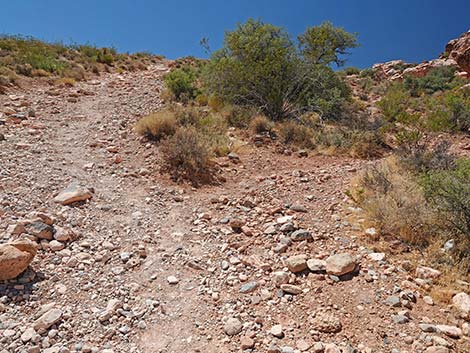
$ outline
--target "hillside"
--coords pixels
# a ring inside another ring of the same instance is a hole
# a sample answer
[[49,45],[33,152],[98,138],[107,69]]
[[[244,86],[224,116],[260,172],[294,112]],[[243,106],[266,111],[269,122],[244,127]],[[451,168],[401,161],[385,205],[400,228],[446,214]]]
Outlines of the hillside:
[[[382,64],[362,73],[336,75],[320,66],[314,67],[326,77],[322,93],[335,93],[313,97],[323,110],[292,119],[294,100],[281,108],[288,118],[271,119],[262,109],[253,112],[205,93],[201,77],[205,64],[193,59],[172,61],[150,56],[119,54],[91,47],[63,47],[22,39],[0,38],[0,77],[16,77],[0,82],[0,180],[0,353],[133,352],[192,352],[347,353],[397,352],[456,353],[470,352],[470,293],[468,234],[443,225],[440,211],[451,220],[456,213],[438,208],[449,200],[428,192],[455,187],[453,201],[468,206],[468,168],[465,163],[470,148],[468,101],[468,74],[463,74],[468,57],[462,58],[468,34],[452,44],[442,59],[415,66],[397,62]],[[452,94],[464,113],[440,117],[438,128],[429,128],[430,112],[438,111]],[[426,91],[436,79],[427,75],[436,67],[446,67],[452,59],[452,74],[439,72],[439,87],[433,92]],[[332,101],[347,102],[346,119],[330,119],[338,107]],[[396,102],[406,105],[387,120],[386,109]],[[410,71],[427,81],[405,80]],[[442,140],[449,140],[448,149],[434,149]],[[399,97],[386,107],[383,98]],[[39,62],[31,54],[41,50]],[[400,83],[398,92],[389,88]]]

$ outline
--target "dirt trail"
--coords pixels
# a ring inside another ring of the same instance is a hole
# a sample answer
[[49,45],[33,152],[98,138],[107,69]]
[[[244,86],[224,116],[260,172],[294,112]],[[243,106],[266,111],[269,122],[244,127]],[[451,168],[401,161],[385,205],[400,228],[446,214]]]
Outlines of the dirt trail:
[[[376,261],[367,255],[371,252],[356,239],[363,229],[348,220],[359,212],[347,201],[345,192],[352,177],[369,163],[342,157],[281,155],[268,144],[258,149],[248,145],[239,152],[241,164],[220,160],[227,183],[198,189],[174,184],[159,173],[156,147],[140,139],[133,131],[135,120],[160,106],[161,76],[167,69],[163,63],[144,72],[104,75],[99,80],[60,89],[37,85],[0,98],[0,105],[20,111],[36,110],[34,115],[20,122],[0,126],[7,140],[0,142],[0,230],[4,230],[4,242],[9,236],[7,227],[29,217],[33,211],[46,212],[56,219],[56,226],[71,229],[77,239],[58,252],[49,250],[46,242],[34,261],[23,282],[0,283],[0,334],[0,352],[166,352],[237,352],[243,349],[253,352],[322,352],[326,344],[337,344],[326,352],[355,352],[420,352],[434,343],[432,336],[440,336],[453,352],[465,352],[467,339],[454,340],[443,334],[425,334],[417,324],[458,323],[447,308],[423,303],[422,296],[426,292],[392,259]],[[345,280],[313,272],[290,273],[286,267],[289,256],[305,254],[307,258],[321,260],[335,253],[350,253],[359,259],[360,271]],[[34,335],[27,340],[22,337],[43,306],[53,302],[64,313],[51,334]],[[52,203],[54,195],[74,180],[95,190],[92,201],[71,208]],[[281,229],[286,223],[312,233],[308,241],[291,241]],[[228,318],[235,318],[243,325],[235,335],[226,335]],[[112,299],[119,303],[106,321],[98,319]],[[245,225],[242,233],[234,232],[229,223],[234,219],[240,219]],[[282,290],[273,282],[281,276],[290,289]],[[272,335],[271,327],[282,324],[282,335]],[[404,324],[394,319],[395,315],[409,316]],[[399,297],[398,305],[389,305],[390,297]],[[418,300],[404,299],[410,291]]]

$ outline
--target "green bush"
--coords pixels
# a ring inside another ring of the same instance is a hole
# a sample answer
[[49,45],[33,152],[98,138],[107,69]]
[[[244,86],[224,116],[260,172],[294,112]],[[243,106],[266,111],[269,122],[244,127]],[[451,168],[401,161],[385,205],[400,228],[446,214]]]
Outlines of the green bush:
[[361,71],[359,68],[355,67],[348,67],[344,69],[343,70],[344,74],[348,76],[354,75],[358,75],[362,72]]
[[385,94],[377,104],[381,110],[383,115],[387,121],[392,122],[409,122],[415,119],[407,110],[410,107],[411,97],[409,93],[405,88],[403,84],[399,83],[395,83],[390,85]]
[[375,79],[376,75],[373,69],[371,68],[367,68],[360,71],[360,77],[364,78],[368,78]]
[[424,102],[425,127],[433,131],[457,131],[468,132],[470,129],[470,95],[460,90],[457,91],[453,90],[440,94],[440,95],[427,98]]
[[447,233],[450,229],[450,235],[456,236],[456,248],[453,250],[460,260],[465,260],[470,268],[470,160],[466,159],[458,161],[455,168],[448,170],[433,171],[427,174],[422,180],[427,199],[431,201],[434,206],[439,212],[441,216],[441,226]]
[[177,101],[185,100],[194,99],[199,93],[196,87],[197,75],[195,69],[188,65],[186,65],[180,68],[174,69],[164,77],[165,84],[168,89],[173,93]]
[[[258,109],[265,115],[274,120],[297,117],[308,111],[315,111],[325,118],[334,118],[341,109],[342,103],[350,97],[350,90],[327,65],[332,62],[342,63],[339,56],[344,54],[345,46],[351,46],[349,42],[329,42],[324,35],[332,31],[336,34],[336,29],[331,26],[322,27],[320,32],[317,27],[308,29],[302,40],[301,49],[297,49],[294,43],[286,32],[281,28],[250,19],[246,23],[238,25],[237,30],[225,34],[224,47],[213,54],[204,74],[204,82],[210,94],[216,95],[233,104],[252,107]],[[324,49],[329,55],[313,60],[314,53]]]
[[407,75],[404,80],[404,85],[410,92],[412,96],[416,97],[423,93],[430,94],[439,91],[444,91],[449,89],[453,87],[452,83],[455,77],[455,68],[451,67],[437,67],[432,69],[423,77],[418,78]]

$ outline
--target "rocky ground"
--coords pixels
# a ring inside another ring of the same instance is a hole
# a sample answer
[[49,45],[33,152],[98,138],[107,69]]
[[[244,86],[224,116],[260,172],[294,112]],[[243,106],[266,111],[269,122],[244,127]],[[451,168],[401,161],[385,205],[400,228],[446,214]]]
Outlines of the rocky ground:
[[[426,293],[437,272],[370,249],[362,241],[364,230],[360,210],[347,200],[346,191],[352,177],[371,162],[338,157],[281,154],[266,141],[257,148],[247,140],[232,158],[219,160],[226,182],[218,186],[207,186],[197,189],[173,183],[159,173],[157,148],[134,134],[133,125],[138,118],[160,107],[161,75],[168,70],[165,61],[145,72],[103,75],[100,79],[61,89],[37,84],[0,97],[0,243],[16,243],[0,250],[0,257],[12,253],[19,259],[29,259],[32,245],[37,252],[28,270],[16,279],[0,281],[0,352],[83,352],[202,353],[243,352],[395,352],[470,352],[470,299],[467,292],[456,295],[453,306],[440,304]],[[7,263],[10,270],[21,262]]]

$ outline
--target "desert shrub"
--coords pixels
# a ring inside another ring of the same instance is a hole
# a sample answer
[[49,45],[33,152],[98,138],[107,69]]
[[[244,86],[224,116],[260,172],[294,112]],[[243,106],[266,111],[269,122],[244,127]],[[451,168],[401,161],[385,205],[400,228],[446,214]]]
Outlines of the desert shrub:
[[388,150],[388,147],[384,140],[383,135],[379,130],[359,129],[354,129],[347,127],[335,125],[324,126],[320,129],[317,129],[314,135],[315,146],[316,144],[319,149],[326,149],[335,154],[342,153],[348,154],[356,158],[369,159],[383,156],[384,152]]
[[226,105],[221,111],[221,113],[225,118],[229,126],[244,129],[248,127],[252,118],[255,114],[254,110],[247,107],[240,106],[234,105]]
[[401,83],[395,83],[390,85],[385,95],[381,99],[378,103],[378,105],[381,109],[383,115],[388,121],[393,122],[409,122],[417,118],[407,111],[409,107],[411,101],[411,97],[409,93]]
[[360,76],[362,77],[358,80],[358,84],[361,89],[368,93],[371,92],[371,91],[375,84],[374,80],[370,77],[366,76],[364,77]]
[[470,132],[470,94],[469,94],[462,90],[455,91],[451,91],[445,92],[436,97],[429,98],[425,100],[425,127],[432,131],[455,131]]
[[57,76],[71,77],[77,80],[84,79],[84,74],[79,72],[71,73],[79,68],[84,71],[98,73],[101,71],[110,71],[111,67],[125,67],[132,69],[137,67],[144,68],[143,61],[149,58],[129,55],[118,54],[114,48],[99,48],[89,45],[65,45],[61,43],[49,43],[41,41],[31,37],[13,36],[0,36],[0,67],[6,67],[12,69],[19,75],[30,76],[46,73]]
[[452,83],[455,77],[455,68],[451,67],[437,67],[432,69],[423,77],[419,77],[419,78],[407,75],[404,80],[404,85],[410,92],[412,96],[416,97],[423,93],[430,94],[439,91],[444,91],[452,88]]
[[224,103],[223,99],[216,95],[210,95],[208,99],[208,105],[212,110],[216,112],[220,112],[223,108],[225,105],[225,101]]
[[206,95],[202,94],[198,94],[195,98],[195,101],[197,105],[202,106],[207,106],[209,101],[209,99]]
[[136,131],[137,133],[157,142],[170,137],[179,129],[183,128],[188,129],[193,129],[198,132],[198,137],[210,151],[211,155],[218,156],[226,155],[230,151],[231,145],[230,141],[225,133],[227,130],[227,123],[224,117],[219,114],[211,114],[208,110],[192,106],[168,105],[163,109],[143,118],[136,123]]
[[376,75],[373,69],[371,68],[367,68],[362,70],[361,70],[359,75],[360,75],[361,78],[368,78],[375,79],[376,77]]
[[455,164],[456,156],[450,152],[450,143],[447,141],[442,141],[431,147],[420,140],[413,141],[408,144],[402,144],[396,152],[399,161],[406,169],[416,174],[425,173],[436,171],[449,170],[453,168]]
[[250,124],[250,128],[254,133],[259,134],[270,132],[273,128],[273,123],[268,118],[263,115],[257,115],[251,120]]
[[[340,56],[355,43],[355,37],[351,34],[352,42],[343,40],[333,41],[328,40],[336,34],[345,32],[330,25],[309,28],[302,37],[300,49],[297,49],[288,34],[281,28],[250,19],[246,23],[238,25],[237,30],[226,33],[223,48],[213,54],[203,76],[206,87],[211,94],[216,94],[232,104],[252,107],[259,110],[273,120],[279,120],[296,117],[307,111],[316,111],[326,118],[333,118],[341,108],[343,102],[350,97],[350,91],[347,86],[327,65],[333,62],[342,63]],[[324,49],[325,55],[318,55]]]
[[[441,143],[433,147],[426,147],[422,144],[418,144],[419,148],[410,154],[395,155],[372,167],[365,171],[356,184],[355,188],[351,194],[355,200],[366,212],[370,220],[380,229],[382,234],[397,237],[409,244],[427,248],[434,265],[463,269],[466,274],[470,268],[470,159],[457,160],[449,151],[449,144]],[[441,250],[443,244],[450,239],[454,239],[455,245],[450,251],[450,257]]]
[[178,68],[174,69],[166,75],[165,75],[164,79],[166,87],[173,93],[177,101],[184,100],[194,99],[198,93],[198,89],[196,87],[196,83],[197,77],[196,72],[194,68],[188,65]]
[[466,159],[456,161],[454,168],[449,168],[438,170],[434,170],[426,174],[422,181],[425,188],[426,196],[434,202],[437,208],[447,214],[446,219],[448,225],[464,235],[470,238],[470,160]]
[[175,114],[172,110],[168,109],[164,109],[164,110],[151,114],[143,118],[137,122],[136,126],[136,130],[138,134],[142,135],[151,140],[159,141],[165,138],[174,134],[177,128],[177,120]]
[[291,144],[297,147],[311,149],[315,147],[314,138],[314,133],[312,129],[306,126],[294,121],[285,121],[285,122],[277,124],[276,129],[281,137],[281,141],[285,144]]
[[201,184],[211,181],[212,177],[212,164],[210,158],[211,154],[208,147],[198,132],[194,127],[186,127],[177,129],[174,135],[161,142],[161,150],[163,161],[163,169],[171,174],[174,179],[179,180],[188,180],[195,184]]

